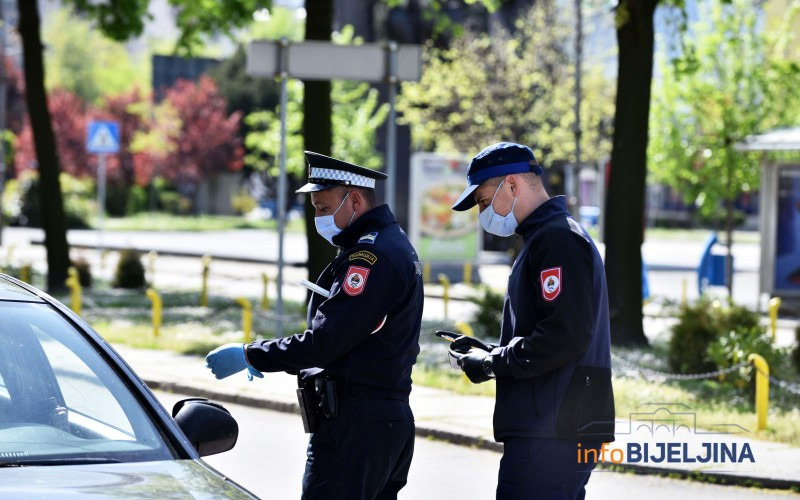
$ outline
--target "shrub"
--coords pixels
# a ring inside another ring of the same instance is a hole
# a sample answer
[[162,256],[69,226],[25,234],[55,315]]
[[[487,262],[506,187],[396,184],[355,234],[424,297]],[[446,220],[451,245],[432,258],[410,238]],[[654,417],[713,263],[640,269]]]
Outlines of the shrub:
[[704,297],[695,304],[681,306],[678,317],[679,321],[672,329],[672,336],[669,344],[668,361],[671,371],[681,373],[697,373],[713,370],[715,366],[707,353],[708,346],[720,336],[718,320],[719,312],[719,306]]
[[[33,171],[27,171],[20,174],[18,178],[8,181],[4,190],[3,205],[3,210],[13,225],[37,227],[42,227],[42,214],[39,190],[39,183],[38,174]],[[95,199],[94,184],[91,179],[79,179],[61,172],[60,179],[67,227],[79,229],[88,228],[88,219],[95,211]]]
[[[722,307],[716,302],[703,298],[694,305],[682,307],[679,316],[679,323],[674,327],[668,355],[669,364],[672,369],[681,373],[697,373],[726,368],[747,360],[748,356],[753,353],[761,355],[776,372],[782,370],[785,365],[785,352],[774,347],[765,327],[761,326],[758,314],[744,307],[738,306]],[[750,371],[746,370],[741,375],[748,381]]]
[[131,188],[127,201],[126,215],[133,215],[147,210],[149,198],[147,190],[140,186],[136,185]]
[[233,209],[237,214],[242,215],[246,214],[254,210],[258,205],[257,201],[250,195],[246,189],[242,188],[238,192],[231,195],[231,205]]
[[469,300],[478,306],[478,310],[472,321],[475,327],[476,332],[476,336],[488,338],[499,338],[500,334],[500,327],[504,302],[504,296],[493,291],[488,287],[482,287],[482,293],[479,295]]
[[126,249],[121,252],[119,258],[115,272],[113,286],[117,288],[141,288],[145,286],[145,271],[141,261],[139,252],[133,249]]
[[[758,354],[762,356],[770,367],[771,372],[781,372],[784,358],[782,351],[774,348],[770,337],[762,326],[729,331],[708,346],[708,354],[718,368],[726,368],[748,360],[749,354]],[[743,369],[740,375],[744,380],[750,380],[752,374],[749,369]]]
[[186,215],[191,211],[192,205],[189,199],[176,191],[166,190],[158,192],[158,202],[159,208],[169,213],[177,215]]
[[75,259],[71,259],[70,265],[78,270],[79,281],[82,287],[88,288],[92,286],[92,275],[90,265],[86,259],[82,257],[79,257]]

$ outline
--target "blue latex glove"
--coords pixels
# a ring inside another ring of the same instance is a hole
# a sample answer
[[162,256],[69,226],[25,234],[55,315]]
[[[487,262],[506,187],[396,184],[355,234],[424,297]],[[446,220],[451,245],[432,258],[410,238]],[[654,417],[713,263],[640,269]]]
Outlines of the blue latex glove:
[[231,343],[220,346],[209,353],[206,357],[206,367],[210,369],[217,379],[225,378],[246,369],[248,370],[248,380],[252,381],[254,376],[259,378],[263,378],[263,374],[254,368],[247,362],[245,354],[245,344],[241,343]]

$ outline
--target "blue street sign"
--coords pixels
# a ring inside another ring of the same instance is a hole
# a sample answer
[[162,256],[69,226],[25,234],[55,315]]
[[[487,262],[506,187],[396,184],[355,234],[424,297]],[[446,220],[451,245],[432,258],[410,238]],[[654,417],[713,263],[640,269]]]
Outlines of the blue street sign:
[[120,140],[119,125],[117,122],[105,121],[94,121],[89,123],[87,138],[87,149],[89,153],[105,154],[108,153],[118,153],[120,148]]

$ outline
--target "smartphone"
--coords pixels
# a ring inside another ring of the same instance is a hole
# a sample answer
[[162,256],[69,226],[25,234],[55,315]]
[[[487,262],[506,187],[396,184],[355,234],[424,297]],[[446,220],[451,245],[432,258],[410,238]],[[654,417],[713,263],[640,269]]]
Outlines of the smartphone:
[[444,331],[440,330],[435,332],[435,335],[445,340],[452,342],[464,335],[448,331]]

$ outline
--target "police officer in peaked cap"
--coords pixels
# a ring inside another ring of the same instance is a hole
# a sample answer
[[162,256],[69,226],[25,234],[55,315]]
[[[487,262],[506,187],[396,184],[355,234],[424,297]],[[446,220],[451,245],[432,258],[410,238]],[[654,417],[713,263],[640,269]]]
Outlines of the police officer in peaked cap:
[[405,485],[413,453],[415,426],[408,399],[411,388],[411,372],[419,351],[419,336],[423,306],[423,284],[418,256],[388,206],[376,204],[375,182],[388,178],[385,174],[306,150],[305,155],[309,166],[308,183],[296,191],[310,194],[315,211],[316,230],[329,242],[341,250],[315,282],[319,290],[309,302],[306,331],[285,338],[223,345],[207,355],[207,365],[218,379],[246,370],[249,376],[263,377],[262,372],[287,372],[298,375],[299,395],[304,424],[310,435],[303,485],[303,499],[391,499]]
[[457,338],[448,352],[474,384],[496,378],[496,402],[494,416],[494,438],[505,446],[498,476],[497,498],[514,500],[582,498],[602,444],[614,440],[614,404],[611,380],[609,318],[605,275],[602,260],[590,235],[569,215],[564,196],[550,198],[542,184],[542,170],[529,147],[512,143],[498,143],[484,149],[473,158],[468,169],[467,187],[453,207],[458,212],[478,205],[480,223],[486,231],[499,236],[520,235],[525,242],[512,268],[505,297],[498,345],[478,346],[473,339]]

